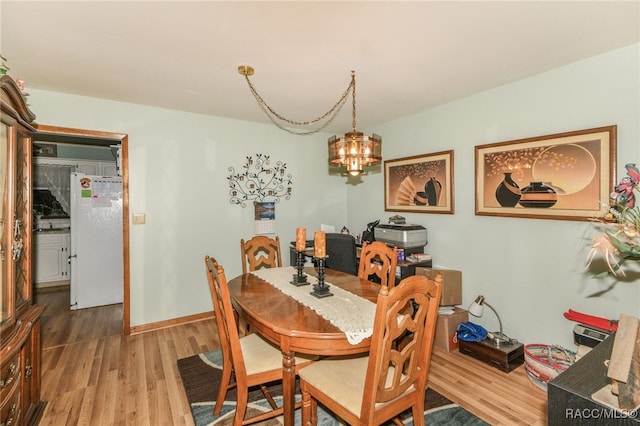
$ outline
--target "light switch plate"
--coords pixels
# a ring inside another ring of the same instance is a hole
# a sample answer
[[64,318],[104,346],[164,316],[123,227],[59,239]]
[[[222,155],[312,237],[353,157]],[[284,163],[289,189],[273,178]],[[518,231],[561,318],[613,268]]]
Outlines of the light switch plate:
[[133,214],[132,221],[134,225],[139,224],[145,224],[146,220],[145,215],[144,213],[139,213],[137,214]]

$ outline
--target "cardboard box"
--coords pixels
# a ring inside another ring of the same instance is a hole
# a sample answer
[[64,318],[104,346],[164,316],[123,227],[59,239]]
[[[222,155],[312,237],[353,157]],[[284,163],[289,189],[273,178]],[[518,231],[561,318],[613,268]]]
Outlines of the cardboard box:
[[457,350],[459,346],[456,334],[458,324],[468,321],[468,311],[460,308],[455,307],[453,314],[439,314],[436,323],[436,330],[434,340],[434,346],[444,349],[449,352]]
[[461,271],[445,269],[439,269],[423,267],[416,267],[415,274],[427,276],[428,278],[433,280],[438,273],[442,274],[443,284],[440,306],[450,306],[462,304],[462,284]]

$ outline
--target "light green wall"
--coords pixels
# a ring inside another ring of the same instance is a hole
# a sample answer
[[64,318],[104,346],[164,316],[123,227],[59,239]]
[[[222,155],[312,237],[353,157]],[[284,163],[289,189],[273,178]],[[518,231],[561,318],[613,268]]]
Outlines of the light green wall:
[[327,135],[301,136],[290,135],[271,125],[265,125],[170,110],[30,89],[30,103],[39,124],[106,131],[128,134],[130,213],[146,213],[146,224],[130,226],[131,326],[142,325],[209,311],[212,307],[204,270],[204,255],[214,256],[224,266],[228,277],[233,278],[241,273],[239,240],[253,236],[253,204],[244,208],[229,203],[228,167],[239,169],[244,165],[246,156],[262,153],[270,155],[272,160],[286,163],[294,181],[292,198],[276,204],[277,231],[288,259],[287,243],[295,239],[295,227],[305,226],[310,234],[323,223],[341,226],[346,222],[346,187],[344,178],[327,174],[326,149]]
[[[640,282],[620,282],[598,297],[588,297],[607,288],[612,283],[594,280],[583,272],[588,241],[582,239],[589,225],[583,222],[474,216],[474,146],[483,144],[614,124],[618,126],[618,173],[622,175],[624,162],[640,162],[640,122],[639,45],[634,45],[492,90],[365,131],[383,135],[385,159],[454,149],[455,215],[405,214],[409,222],[425,225],[429,231],[429,250],[437,266],[463,270],[463,305],[468,305],[477,294],[484,294],[501,315],[507,333],[524,342],[558,343],[572,348],[572,324],[561,315],[569,308],[614,319],[623,313],[640,316]],[[295,227],[304,226],[311,231],[326,223],[360,232],[374,218],[386,219],[396,213],[383,211],[383,173],[379,170],[348,184],[343,177],[328,175],[325,160],[326,135],[296,137],[271,126],[103,100],[31,90],[30,102],[40,124],[110,131],[129,134],[131,213],[147,213],[147,225],[131,226],[131,325],[141,325],[211,310],[202,260],[206,253],[218,257],[230,278],[240,273],[239,240],[252,234],[252,209],[228,204],[227,167],[241,167],[245,156],[260,152],[287,163],[295,181],[293,198],[276,205],[277,232],[285,244],[294,238]],[[482,319],[471,319],[492,329],[498,326],[490,311]]]
[[[612,280],[596,280],[584,271],[589,241],[584,238],[591,225],[584,222],[475,216],[475,191],[474,146],[491,143],[611,125],[618,125],[618,177],[624,176],[624,164],[630,162],[640,163],[640,76],[639,61],[640,45],[636,44],[473,96],[389,123],[375,131],[384,137],[384,159],[390,159],[454,149],[455,215],[405,213],[408,222],[428,227],[429,239],[427,251],[432,254],[435,266],[461,270],[463,279],[463,300],[465,308],[480,293],[500,313],[506,333],[525,342],[556,343],[572,349],[572,330],[574,323],[564,319],[563,312],[572,309],[616,320],[621,313],[640,316],[640,275],[634,275],[631,282],[620,282],[598,297],[589,297],[612,286]],[[348,188],[349,225],[359,229],[376,217],[385,221],[396,212],[384,212],[383,174],[367,177],[366,185]],[[490,311],[481,318],[470,319],[491,329],[497,329],[497,320]]]

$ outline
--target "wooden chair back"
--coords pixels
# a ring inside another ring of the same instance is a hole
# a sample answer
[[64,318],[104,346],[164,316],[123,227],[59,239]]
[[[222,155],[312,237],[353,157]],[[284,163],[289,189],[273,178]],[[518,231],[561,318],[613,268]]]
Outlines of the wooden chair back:
[[395,286],[397,259],[397,249],[390,247],[384,243],[379,241],[375,241],[371,243],[364,243],[361,249],[358,277],[368,280],[380,283],[381,285],[386,286],[390,289]]
[[[240,337],[238,331],[235,311],[232,306],[230,294],[224,270],[213,257],[205,256],[206,271],[213,302],[222,358],[222,373],[213,413],[214,417],[221,415],[228,389],[236,388],[236,406],[233,421],[234,426],[248,425],[274,418],[283,414],[283,407],[278,405],[268,390],[267,384],[277,381],[282,381],[283,375],[282,360],[282,353],[279,347],[265,340],[257,334],[253,333]],[[246,418],[248,405],[249,389],[259,386],[271,408],[269,411],[259,410],[257,415]],[[312,362],[312,358],[296,356],[294,361],[296,370]]]
[[240,339],[234,310],[232,306],[226,278],[223,268],[217,262],[214,258],[206,256],[205,261],[208,280],[214,308],[215,317],[220,343],[220,350],[222,354],[223,366],[228,366],[235,372],[236,382],[244,383],[247,375],[242,350],[240,344]]
[[442,287],[442,277],[440,273],[433,281],[424,276],[408,276],[391,289],[383,285],[378,295],[370,350],[368,357],[345,357],[327,358],[300,370],[300,385],[302,393],[302,424],[317,424],[317,407],[319,403],[338,416],[347,424],[370,425],[380,425],[391,419],[397,424],[402,424],[398,416],[410,408],[416,426],[424,426],[424,402],[438,310]]
[[[442,286],[442,278],[439,274],[434,281],[424,276],[408,276],[392,289],[383,286],[378,296],[373,335],[364,387],[367,390],[363,398],[361,418],[374,419],[377,403],[388,403],[399,406],[397,414],[410,407],[423,407],[433,342]],[[402,339],[402,345],[398,344],[398,339]],[[413,309],[406,309],[410,304]],[[412,314],[401,314],[408,311]]]
[[279,236],[272,238],[261,235],[253,237],[247,241],[241,238],[241,246],[242,268],[243,274],[263,268],[267,268],[282,267],[282,261]]

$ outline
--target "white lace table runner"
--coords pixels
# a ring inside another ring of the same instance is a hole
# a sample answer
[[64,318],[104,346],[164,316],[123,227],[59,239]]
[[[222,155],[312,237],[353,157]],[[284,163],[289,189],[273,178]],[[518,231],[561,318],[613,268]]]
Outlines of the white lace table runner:
[[309,293],[313,290],[313,285],[318,282],[316,277],[307,274],[307,279],[310,285],[300,287],[290,284],[297,271],[294,267],[275,268],[261,269],[251,273],[266,281],[287,295],[313,310],[346,334],[348,342],[355,345],[372,335],[376,305],[370,301],[340,288],[325,281],[333,296],[318,299]]

